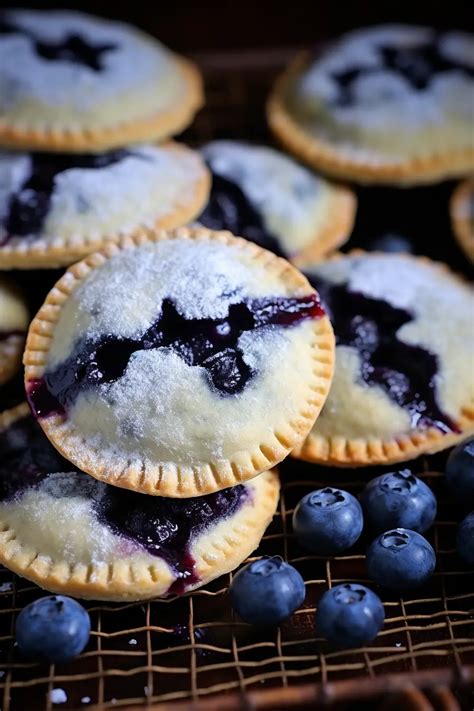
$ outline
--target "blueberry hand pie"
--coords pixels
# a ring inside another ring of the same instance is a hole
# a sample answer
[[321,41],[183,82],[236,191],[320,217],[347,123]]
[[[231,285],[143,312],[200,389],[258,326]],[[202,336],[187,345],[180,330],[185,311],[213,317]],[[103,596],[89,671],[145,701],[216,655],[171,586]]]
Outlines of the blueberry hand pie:
[[170,143],[163,145],[139,145],[98,154],[76,154],[0,152],[0,269],[50,267],[70,264],[98,249],[108,240],[132,233],[143,227],[175,227],[186,223],[198,213],[207,199],[209,184],[208,173],[199,155],[183,145]]
[[182,228],[173,232],[145,233],[109,246],[71,267],[52,290],[31,326],[24,358],[26,386],[30,404],[46,435],[64,456],[82,470],[108,483],[149,494],[173,497],[195,496],[233,486],[269,469],[306,438],[324,402],[332,379],[334,351],[333,331],[318,296],[305,278],[292,265],[255,245],[224,232]]
[[19,369],[29,320],[27,308],[20,294],[10,281],[1,277],[0,282],[0,387],[12,378]]
[[474,178],[470,178],[459,184],[452,196],[450,205],[451,223],[454,234],[459,244],[470,261],[474,263]]
[[279,255],[297,262],[299,258],[316,258],[331,251],[346,241],[352,229],[355,210],[355,197],[350,190],[333,184],[298,164],[294,160],[270,147],[256,146],[237,141],[219,140],[208,144],[201,150],[212,174],[212,187],[209,201],[199,219],[200,224],[212,229],[225,229],[242,236]]
[[405,183],[435,182],[449,176],[463,175],[474,168],[474,144],[472,126],[472,97],[474,89],[474,37],[464,32],[438,32],[428,27],[389,25],[358,30],[344,36],[316,57],[300,56],[277,83],[269,102],[268,115],[272,129],[289,149],[311,165],[334,175],[360,182]]
[[447,448],[474,430],[474,294],[472,288],[442,266],[426,259],[400,255],[354,253],[305,267],[305,273],[318,292],[332,322],[336,338],[336,367],[330,393],[318,421],[303,446],[295,454],[304,459],[344,466],[397,462]]
[[174,499],[147,496],[103,483],[76,469],[59,455],[30,414],[25,404],[0,416],[0,562],[10,569],[49,590],[87,598],[109,600],[137,600],[183,593],[196,588],[233,569],[256,548],[277,507],[279,491],[278,475],[272,470],[246,483],[198,498]]
[[201,78],[193,64],[173,53],[152,37],[126,24],[93,17],[79,12],[53,11],[9,10],[0,14],[0,142],[5,146],[27,149],[66,151],[98,151],[140,141],[163,139],[179,132],[188,125],[202,102]]

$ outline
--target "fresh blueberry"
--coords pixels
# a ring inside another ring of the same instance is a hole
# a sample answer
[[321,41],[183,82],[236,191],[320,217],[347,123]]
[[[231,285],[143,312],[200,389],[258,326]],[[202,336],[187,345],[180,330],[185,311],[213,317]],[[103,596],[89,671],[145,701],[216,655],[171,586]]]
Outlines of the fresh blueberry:
[[458,529],[457,538],[457,549],[460,556],[469,566],[474,567],[474,511],[472,511],[461,523]]
[[380,251],[388,253],[413,253],[413,245],[408,239],[400,235],[393,233],[387,233],[373,240],[370,247],[371,251]]
[[406,590],[418,587],[426,582],[434,572],[436,561],[435,552],[427,540],[417,532],[403,528],[397,528],[381,534],[368,548],[366,559],[369,577],[376,582],[385,587],[396,590]]
[[16,623],[16,639],[19,650],[23,655],[53,663],[65,662],[75,657],[81,653],[87,644],[90,633],[90,618],[86,610],[77,602],[71,598],[59,595],[55,595],[38,599],[24,608],[18,616]]
[[356,647],[372,641],[377,635],[383,625],[384,619],[384,607],[378,596],[369,589],[359,584],[341,584],[325,592],[319,603],[316,614],[316,627],[319,633],[327,640],[334,645],[343,648]]
[[363,516],[361,507],[358,501],[348,492],[329,487],[311,492],[303,497],[297,505],[293,515],[293,528],[298,541],[305,547],[317,554],[324,556],[334,555],[351,547],[359,538],[363,528]]
[[361,502],[365,517],[371,528],[376,533],[381,533],[390,528],[402,527],[422,533],[432,525],[436,516],[437,508],[436,498],[429,487],[408,470],[403,470],[385,474],[378,477],[369,482],[362,493]]
[[245,566],[234,576],[230,589],[230,595],[232,607],[246,623],[260,625],[276,625],[291,615],[303,602],[305,598],[305,587],[303,579],[297,570],[279,557],[264,557]]
[[453,494],[460,500],[468,504],[474,504],[474,436],[463,442],[453,449],[447,461],[446,470],[446,480],[449,487]]

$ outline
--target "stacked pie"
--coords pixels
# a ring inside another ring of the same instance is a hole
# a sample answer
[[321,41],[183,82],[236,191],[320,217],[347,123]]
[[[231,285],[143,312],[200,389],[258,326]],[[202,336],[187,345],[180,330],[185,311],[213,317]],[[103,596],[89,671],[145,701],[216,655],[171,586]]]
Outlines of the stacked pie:
[[[197,67],[133,27],[73,12],[12,10],[0,15],[0,271],[71,267],[55,285],[30,327],[24,358],[25,384],[20,368],[29,321],[28,308],[12,277],[0,278],[0,561],[47,589],[103,600],[142,599],[187,591],[234,568],[256,548],[278,505],[279,483],[275,465],[308,435],[327,394],[333,370],[334,346],[331,326],[310,283],[291,265],[251,243],[203,228],[174,230],[200,216],[207,207],[211,180],[205,156],[169,139],[188,125],[202,102],[201,80]],[[304,203],[290,209],[309,225],[294,251],[320,234],[319,202],[325,211],[333,198],[332,187],[313,185],[312,176],[288,159],[270,156],[271,160],[290,164],[283,188],[290,194],[293,183]],[[325,245],[345,238],[354,212],[350,193],[335,189],[334,199],[343,200],[345,215],[340,227],[331,234],[324,223]]]
[[[373,28],[344,37],[321,57],[301,59],[280,81],[269,103],[270,124],[282,140],[309,168],[273,148],[232,140],[213,141],[195,151],[170,139],[191,121],[202,100],[201,79],[194,65],[134,28],[77,13],[12,10],[0,15],[0,271],[0,397],[0,563],[49,590],[93,599],[134,600],[185,593],[235,568],[257,547],[278,506],[279,494],[278,464],[289,455],[319,464],[350,467],[393,464],[447,448],[474,431],[474,297],[470,286],[442,265],[412,255],[359,252],[333,254],[350,237],[357,202],[351,189],[312,171],[313,167],[344,180],[403,184],[463,175],[474,168],[464,100],[473,78],[470,36],[404,27]],[[65,266],[32,322],[13,270],[45,269]],[[466,182],[452,198],[453,226],[467,252],[472,182]]]
[[199,213],[207,200],[210,176],[199,154],[169,139],[188,125],[202,102],[202,82],[196,67],[149,36],[125,24],[112,22],[75,12],[12,10],[0,13],[0,269],[25,269],[67,266],[104,245],[107,241],[133,234],[143,228],[171,228],[185,224]]
[[4,412],[0,420],[2,502],[0,506],[0,559],[6,566],[51,590],[102,599],[136,599],[185,592],[231,570],[256,548],[276,509],[280,486],[274,466],[305,441],[327,396],[333,372],[334,340],[331,326],[317,293],[305,277],[286,261],[245,240],[203,228],[180,228],[172,232],[146,231],[108,246],[69,268],[55,286],[31,324],[24,354],[26,392],[29,403]]

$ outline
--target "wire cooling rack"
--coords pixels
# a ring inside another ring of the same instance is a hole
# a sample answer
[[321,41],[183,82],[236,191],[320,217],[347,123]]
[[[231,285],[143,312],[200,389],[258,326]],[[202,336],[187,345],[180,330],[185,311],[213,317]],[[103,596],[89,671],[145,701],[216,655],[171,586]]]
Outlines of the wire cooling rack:
[[[469,684],[474,681],[474,574],[461,565],[455,553],[455,529],[464,511],[450,497],[443,484],[444,455],[410,462],[409,467],[435,489],[440,506],[436,524],[427,536],[437,551],[438,567],[428,585],[402,598],[380,591],[387,612],[384,629],[370,646],[348,651],[333,650],[314,633],[314,610],[321,595],[330,585],[350,581],[368,584],[364,555],[367,540],[363,537],[349,554],[328,560],[306,553],[292,537],[291,516],[297,502],[306,492],[329,483],[358,494],[366,481],[388,468],[361,469],[348,472],[288,460],[281,466],[282,494],[278,512],[254,556],[281,554],[302,573],[306,586],[306,604],[277,629],[258,629],[245,624],[233,616],[227,593],[232,574],[226,575],[202,589],[181,598],[130,604],[87,604],[92,623],[91,639],[82,657],[68,664],[51,666],[28,663],[18,655],[14,643],[15,616],[26,604],[43,594],[38,588],[0,568],[0,686],[2,711],[137,707],[188,708],[191,702],[203,709],[286,708],[335,702],[350,704],[364,698],[363,709],[376,708],[384,691],[418,684],[431,689],[426,697],[413,694],[387,708],[445,709],[474,708]],[[263,114],[263,101],[274,75],[292,54],[281,50],[241,57],[231,55],[199,57],[207,80],[207,106],[184,138],[193,144],[220,137],[268,140]],[[409,190],[365,189],[359,192],[359,216],[350,246],[365,246],[380,233],[401,233],[411,239],[417,251],[449,261],[456,269],[468,273],[468,267],[450,235],[446,204],[453,185]],[[42,273],[18,274],[35,307],[58,274]]]

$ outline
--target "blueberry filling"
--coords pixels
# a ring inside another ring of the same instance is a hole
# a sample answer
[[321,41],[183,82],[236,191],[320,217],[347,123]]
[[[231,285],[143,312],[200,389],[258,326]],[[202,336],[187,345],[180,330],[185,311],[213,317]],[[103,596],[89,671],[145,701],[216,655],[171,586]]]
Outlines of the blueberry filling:
[[265,226],[262,217],[249,200],[241,188],[234,182],[214,172],[212,178],[212,187],[208,203],[198,220],[202,224],[210,229],[219,230],[227,230],[273,252],[279,256],[285,256],[284,252],[277,237],[270,233]]
[[422,91],[429,88],[432,78],[437,75],[452,71],[461,72],[469,77],[474,77],[474,68],[467,63],[445,57],[440,50],[440,37],[413,47],[382,45],[378,47],[380,62],[377,66],[356,66],[350,69],[331,74],[338,85],[339,92],[333,104],[340,106],[349,106],[357,102],[354,89],[356,81],[361,77],[368,76],[383,70],[388,70],[397,74],[407,80],[414,91]]
[[[148,496],[109,485],[105,485],[105,493],[93,502],[94,513],[98,520],[115,534],[132,542],[151,554],[164,560],[174,572],[176,579],[169,590],[170,594],[180,594],[189,586],[199,581],[190,549],[193,539],[208,527],[223,519],[231,517],[249,498],[249,490],[242,485],[200,497],[184,499],[172,499]],[[73,472],[70,477],[78,476],[77,493],[81,492],[81,481],[84,475],[63,459],[46,438],[36,421],[29,415],[12,424],[8,429],[0,433],[0,501],[9,501],[20,498],[29,488],[37,486],[53,472]],[[71,493],[75,492],[73,485]]]
[[51,472],[69,472],[74,470],[73,465],[65,460],[48,441],[36,421],[30,415],[16,421],[5,430],[0,433],[0,501],[10,500],[22,494],[30,487],[38,484]]
[[182,499],[172,499],[161,497],[152,497],[114,487],[107,487],[107,493],[96,508],[98,519],[115,533],[130,540],[144,548],[147,552],[163,559],[174,571],[177,577],[168,593],[180,594],[189,586],[198,582],[199,578],[194,570],[195,562],[189,550],[192,539],[202,531],[219,520],[231,517],[248,498],[249,494],[248,490],[243,484],[228,489],[201,497]]
[[103,71],[103,57],[104,53],[118,49],[115,43],[93,44],[78,34],[70,33],[61,41],[57,42],[40,40],[30,31],[0,18],[0,35],[15,34],[21,34],[30,40],[37,55],[43,59],[51,61],[64,61],[86,67],[96,72]]
[[382,387],[392,401],[409,412],[412,427],[435,427],[444,432],[459,432],[456,424],[437,404],[436,377],[438,370],[438,358],[423,347],[405,343],[399,339],[397,333],[403,325],[413,320],[414,314],[393,306],[385,300],[369,297],[361,293],[350,291],[346,285],[334,285],[316,275],[307,275],[310,281],[318,291],[332,323],[336,337],[336,344],[356,348],[361,358],[360,379],[368,385]]
[[68,154],[34,153],[30,154],[31,162],[31,174],[20,187],[18,191],[11,196],[5,214],[0,220],[0,226],[5,228],[5,236],[0,241],[0,246],[4,245],[13,237],[21,237],[39,234],[44,224],[49,209],[56,176],[60,173],[72,168],[95,169],[103,168],[122,160],[130,154],[125,150],[117,150],[101,154],[82,154],[72,155]]
[[244,359],[244,355],[238,342],[242,333],[270,326],[290,327],[306,319],[316,319],[325,315],[316,293],[304,297],[248,299],[230,306],[228,316],[220,319],[188,319],[180,314],[170,299],[164,299],[160,316],[139,339],[128,339],[109,335],[93,340],[89,338],[79,340],[70,356],[40,380],[30,381],[28,389],[28,398],[33,410],[37,416],[45,417],[53,414],[65,414],[65,410],[74,403],[79,393],[87,389],[114,382],[122,377],[133,354],[145,350],[160,348],[170,349],[189,365],[203,367],[210,385],[221,397],[241,393],[255,372]]

